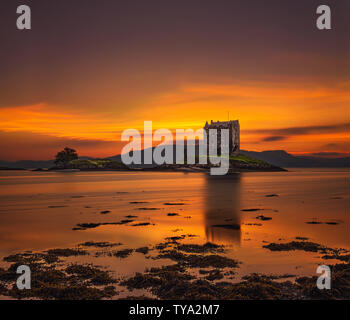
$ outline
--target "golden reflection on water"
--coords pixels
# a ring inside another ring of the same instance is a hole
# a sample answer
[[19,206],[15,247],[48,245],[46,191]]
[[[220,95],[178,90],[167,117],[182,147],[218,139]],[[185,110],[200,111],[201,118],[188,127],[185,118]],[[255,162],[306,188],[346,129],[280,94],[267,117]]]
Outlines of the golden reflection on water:
[[241,175],[238,174],[233,175],[222,177],[206,175],[206,185],[204,198],[205,208],[205,234],[208,241],[216,243],[228,243],[239,246],[241,241],[241,230],[236,230],[228,226],[240,226],[241,222],[239,208],[240,210],[240,185]]
[[[26,250],[38,251],[53,248],[71,247],[86,241],[107,241],[124,243],[123,248],[135,248],[162,243],[166,237],[192,234],[198,237],[184,240],[193,243],[211,242],[228,244],[234,249],[227,253],[243,262],[239,272],[272,272],[309,274],[315,272],[315,265],[320,261],[314,254],[302,252],[270,252],[262,247],[267,242],[286,242],[295,240],[296,236],[308,237],[312,241],[328,246],[350,248],[349,222],[350,192],[349,187],[350,171],[313,170],[269,173],[255,173],[238,174],[225,177],[208,176],[200,173],[190,173],[130,172],[83,172],[66,174],[49,172],[0,172],[0,258],[9,254]],[[109,265],[122,273],[140,271],[155,262],[136,255],[122,261],[107,259]],[[72,231],[73,227],[79,223],[120,221],[128,215],[136,215],[135,222],[151,222],[150,226],[136,227],[129,225],[109,225],[83,231]],[[339,225],[311,225],[304,223],[314,218],[324,222],[339,221]],[[215,225],[241,225],[241,230],[226,229]],[[271,221],[260,221],[255,218],[261,214],[271,217]],[[184,202],[183,206],[165,206],[167,202]],[[248,208],[262,208],[259,212],[241,212]],[[141,207],[159,208],[153,211],[137,210]],[[106,216],[99,213],[104,210],[111,210]],[[143,204],[129,204],[135,201],[148,202]],[[274,193],[280,197],[264,197]],[[167,216],[174,211],[178,216]]]

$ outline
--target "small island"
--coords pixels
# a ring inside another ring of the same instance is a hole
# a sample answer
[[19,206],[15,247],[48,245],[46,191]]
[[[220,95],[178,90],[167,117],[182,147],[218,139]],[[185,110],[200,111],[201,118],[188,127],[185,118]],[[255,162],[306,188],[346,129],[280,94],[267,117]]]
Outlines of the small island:
[[[141,171],[170,171],[193,172],[209,172],[211,168],[215,166],[210,160],[212,157],[207,154],[202,154],[199,149],[199,142],[195,141],[195,159],[194,163],[188,164],[185,157],[189,150],[186,143],[183,147],[184,153],[183,164],[178,164],[176,156],[176,143],[171,146],[172,152],[172,163],[158,165],[154,162],[150,164],[133,164],[128,166],[123,163],[121,155],[109,158],[101,159],[79,159],[77,152],[73,149],[67,147],[63,150],[57,153],[55,161],[55,166],[48,170],[73,171],[102,171],[113,170],[122,171],[126,170]],[[216,139],[216,157],[220,158],[222,146],[221,145],[221,135],[224,129],[229,135],[228,145],[224,146],[228,147],[229,161],[229,169],[228,174],[232,173],[250,171],[286,171],[285,169],[272,165],[267,162],[250,157],[240,153],[240,127],[239,120],[221,121],[214,122],[212,119],[210,123],[206,122],[203,128],[203,132],[206,137],[206,151],[210,150],[209,142]],[[145,149],[138,151],[131,151],[134,153],[139,153],[139,159],[145,159]],[[198,159],[206,158],[205,164]],[[154,146],[151,151],[154,152]]]
[[[80,159],[76,151],[76,150],[67,147],[56,155],[55,165],[47,170],[52,171],[70,172],[81,171],[159,171],[197,172],[208,172],[213,165],[209,164],[199,164],[198,158],[197,156],[195,164],[168,164],[158,165],[154,163],[150,165],[135,165],[127,166],[122,163],[120,154],[112,158],[98,159]],[[287,170],[270,164],[264,161],[260,160],[241,154],[230,156],[229,162],[230,166],[229,173],[256,171],[287,171]],[[140,150],[142,156],[145,150]]]

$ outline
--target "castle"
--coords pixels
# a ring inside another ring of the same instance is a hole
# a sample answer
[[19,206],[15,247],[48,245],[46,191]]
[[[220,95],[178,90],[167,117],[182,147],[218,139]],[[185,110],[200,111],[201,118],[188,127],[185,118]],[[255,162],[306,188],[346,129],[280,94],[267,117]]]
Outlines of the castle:
[[207,138],[208,147],[209,149],[209,130],[212,129],[217,129],[217,144],[218,154],[221,154],[221,130],[219,129],[229,129],[229,155],[233,156],[239,154],[240,150],[240,127],[239,120],[234,120],[221,122],[219,121],[215,122],[214,123],[212,119],[210,123],[206,122],[204,129],[206,132],[208,139]]

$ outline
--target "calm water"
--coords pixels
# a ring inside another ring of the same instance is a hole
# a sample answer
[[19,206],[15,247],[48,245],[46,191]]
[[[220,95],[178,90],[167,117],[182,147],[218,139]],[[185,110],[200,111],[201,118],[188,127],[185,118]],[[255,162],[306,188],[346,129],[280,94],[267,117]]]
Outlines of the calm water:
[[[267,242],[285,242],[294,240],[296,236],[308,237],[311,241],[333,247],[350,248],[350,169],[331,169],[292,169],[288,172],[264,173],[244,173],[226,177],[211,177],[201,173],[111,172],[82,172],[74,173],[7,171],[0,172],[0,257],[27,250],[39,251],[51,248],[67,248],[86,241],[101,241],[120,242],[124,244],[121,248],[134,248],[163,242],[165,237],[188,233],[200,236],[189,241],[199,244],[208,241],[230,245],[228,255],[243,262],[238,276],[253,272],[281,274],[315,274],[316,267],[322,260],[315,253],[295,252],[271,252],[261,247]],[[134,254],[123,260],[113,258],[98,258],[99,264],[104,264],[115,271],[116,275],[128,275],[138,271],[142,272],[147,267],[165,262],[160,260],[145,259],[142,254]],[[115,222],[125,219],[126,214],[139,216],[134,222],[152,222],[149,226],[110,225],[82,231],[72,231],[77,223],[98,222]],[[241,224],[241,231],[229,230],[212,226],[230,223]],[[312,225],[304,223],[315,219],[324,222],[337,221],[338,225]],[[273,219],[269,221],[260,221],[255,218],[262,214]],[[165,206],[165,202],[185,203],[180,206]],[[150,207],[160,209],[152,211],[137,210],[141,207]],[[259,212],[245,212],[241,209],[261,208]],[[147,201],[147,204],[129,204],[133,201]],[[168,217],[167,213],[178,213],[180,216]],[[103,210],[110,210],[110,214],[100,215]],[[268,194],[278,194],[278,197],[264,197]],[[86,262],[93,257],[79,258]],[[262,226],[246,225],[260,222]]]

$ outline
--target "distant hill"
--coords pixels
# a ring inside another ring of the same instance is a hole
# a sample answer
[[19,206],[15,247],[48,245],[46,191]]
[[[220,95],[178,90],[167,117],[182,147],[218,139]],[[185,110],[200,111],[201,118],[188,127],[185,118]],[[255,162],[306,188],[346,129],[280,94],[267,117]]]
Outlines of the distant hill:
[[336,158],[310,157],[302,156],[294,156],[290,154],[283,150],[275,150],[258,152],[241,150],[241,153],[248,156],[261,160],[265,161],[273,165],[283,167],[350,167],[350,157]]
[[[13,161],[8,161],[0,160],[0,167],[3,168],[21,168],[28,169],[45,168],[49,168],[54,166],[54,160],[29,160]],[[80,157],[81,160],[89,160],[94,158],[86,157]]]
[[[337,158],[294,156],[283,150],[275,150],[258,152],[252,151],[241,150],[241,154],[270,163],[275,166],[287,168],[294,167],[350,167],[350,157]],[[0,168],[23,168],[27,169],[42,168],[51,168],[54,164],[54,160],[45,161],[25,160],[13,162],[0,160]],[[121,162],[121,155],[114,155],[105,159],[115,160]],[[94,158],[88,157],[80,157],[81,160],[94,160]],[[144,165],[141,167],[156,167],[155,163],[148,165]],[[141,158],[143,159],[144,151],[136,151],[141,153]]]
[[6,161],[0,160],[0,167],[7,168],[22,168],[26,169],[43,168],[49,168],[53,166],[54,164],[54,160],[44,161],[29,160],[15,161],[16,162]]
[[[293,167],[350,167],[350,157],[337,158],[317,157],[313,156],[308,157],[304,156],[295,156],[290,154],[283,150],[278,150],[264,151],[260,152],[252,151],[241,150],[241,154],[260,160],[264,161],[276,166],[284,168]],[[117,155],[109,158],[114,160],[121,161],[121,155]],[[137,151],[141,153],[141,157],[143,160],[144,151]],[[156,165],[154,164],[150,165],[145,165],[145,167],[151,167]]]
[[[141,165],[130,165],[129,167],[133,168],[137,167],[142,168],[153,168],[159,166],[152,160],[152,164],[143,164],[144,162],[144,157],[145,150],[148,150],[150,149],[146,149],[144,150],[136,151],[135,152],[135,157],[137,154],[137,157],[140,152],[141,156]],[[109,159],[121,162],[121,154],[107,158]],[[176,158],[176,145],[173,145],[173,161],[175,164]],[[199,151],[198,146],[195,146],[195,151],[196,155],[199,155]],[[184,146],[184,150],[185,150],[184,154],[186,154],[186,146]],[[156,147],[152,147],[152,153],[155,148]]]

